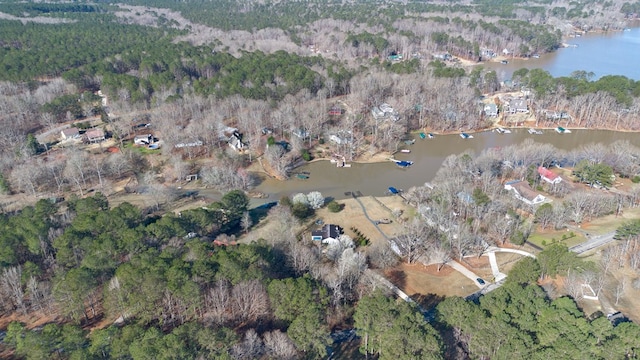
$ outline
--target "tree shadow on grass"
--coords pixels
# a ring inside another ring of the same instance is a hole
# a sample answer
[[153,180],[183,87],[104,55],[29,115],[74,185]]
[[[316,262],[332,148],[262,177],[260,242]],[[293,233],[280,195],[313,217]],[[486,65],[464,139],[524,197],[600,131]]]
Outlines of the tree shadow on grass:
[[430,309],[436,306],[445,299],[445,296],[429,293],[431,294],[416,294],[412,295],[412,299],[417,303],[424,309]]
[[391,282],[397,287],[401,289],[404,289],[406,285],[406,275],[403,271],[395,269],[392,269],[388,271],[387,270],[386,275],[387,279]]
[[270,202],[249,210],[249,214],[252,222],[253,224],[257,224],[259,222],[267,216],[270,209],[277,205],[277,202]]

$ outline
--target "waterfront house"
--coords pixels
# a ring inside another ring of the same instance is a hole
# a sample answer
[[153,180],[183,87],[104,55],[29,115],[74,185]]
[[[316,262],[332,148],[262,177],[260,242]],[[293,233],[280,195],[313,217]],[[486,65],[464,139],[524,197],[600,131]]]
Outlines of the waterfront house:
[[331,242],[337,240],[340,235],[343,234],[343,230],[340,226],[332,224],[325,224],[321,229],[317,230],[313,230],[311,233],[311,241],[321,241],[322,243],[326,243]]
[[85,142],[86,141],[90,143],[100,142],[105,140],[105,134],[103,130],[98,128],[94,128],[94,129],[87,130],[84,135]]
[[76,139],[80,137],[79,130],[79,129],[75,127],[71,127],[69,128],[63,129],[61,132],[61,136],[62,140],[71,139]]
[[552,184],[556,184],[562,182],[562,178],[548,169],[544,167],[540,166],[537,170],[542,180],[543,180],[548,183]]
[[496,104],[492,103],[488,104],[487,103],[484,107],[484,112],[486,116],[491,117],[497,117],[498,115],[498,108]]
[[536,205],[545,202],[547,199],[543,195],[539,194],[532,189],[526,181],[518,180],[506,182],[504,188],[509,191],[513,192],[515,197],[520,200],[530,205]]
[[525,99],[514,99],[509,102],[509,113],[513,114],[518,113],[528,113],[529,111],[527,103]]

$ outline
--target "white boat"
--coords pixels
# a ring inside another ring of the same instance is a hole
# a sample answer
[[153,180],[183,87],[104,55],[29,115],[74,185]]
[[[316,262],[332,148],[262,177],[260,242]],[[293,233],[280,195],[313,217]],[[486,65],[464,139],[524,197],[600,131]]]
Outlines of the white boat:
[[533,128],[529,128],[528,131],[529,134],[536,135],[540,135],[544,133],[540,130],[537,130]]
[[401,149],[400,152],[405,153],[409,153],[412,151],[408,149]]
[[512,130],[501,128],[500,127],[496,129],[497,132],[501,134],[510,134]]
[[566,129],[562,127],[558,127],[554,130],[557,132],[561,134],[570,133],[572,132],[568,129]]
[[473,135],[472,135],[465,133],[461,133],[460,136],[464,139],[469,139],[473,138]]

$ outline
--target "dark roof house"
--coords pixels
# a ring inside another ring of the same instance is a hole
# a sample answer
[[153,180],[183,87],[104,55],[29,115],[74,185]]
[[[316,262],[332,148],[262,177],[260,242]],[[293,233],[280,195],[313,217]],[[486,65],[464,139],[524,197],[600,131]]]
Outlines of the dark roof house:
[[326,224],[319,230],[313,230],[311,234],[311,239],[314,241],[320,241],[324,242],[329,239],[336,239],[343,233],[343,229],[340,226],[332,224]]

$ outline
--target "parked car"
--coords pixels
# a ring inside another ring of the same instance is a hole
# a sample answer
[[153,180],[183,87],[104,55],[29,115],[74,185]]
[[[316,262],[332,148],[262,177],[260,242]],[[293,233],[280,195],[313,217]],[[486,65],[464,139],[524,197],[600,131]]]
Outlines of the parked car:
[[481,278],[477,278],[476,281],[481,285],[485,285],[485,281]]

